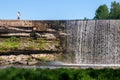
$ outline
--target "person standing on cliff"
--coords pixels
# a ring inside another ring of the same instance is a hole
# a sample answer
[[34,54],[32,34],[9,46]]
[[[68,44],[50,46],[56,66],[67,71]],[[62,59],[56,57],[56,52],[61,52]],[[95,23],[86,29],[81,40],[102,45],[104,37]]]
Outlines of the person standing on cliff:
[[21,16],[20,12],[18,11],[17,15],[17,19],[20,20],[20,16]]

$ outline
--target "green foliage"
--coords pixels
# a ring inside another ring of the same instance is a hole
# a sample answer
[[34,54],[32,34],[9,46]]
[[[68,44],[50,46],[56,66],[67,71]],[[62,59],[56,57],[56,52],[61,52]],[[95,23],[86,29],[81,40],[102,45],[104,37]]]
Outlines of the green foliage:
[[40,40],[39,43],[39,48],[40,50],[43,49],[46,42],[46,40]]
[[120,3],[118,3],[115,1],[111,3],[110,16],[111,19],[120,19]]
[[[6,38],[0,38],[0,52],[2,52],[14,50],[43,50],[47,47],[44,46],[48,46],[46,45],[47,41],[48,40],[42,39],[40,39],[34,40],[30,38],[19,38],[12,36],[14,37]],[[49,45],[52,46],[53,44],[48,43],[48,45]]]
[[106,4],[102,5],[99,6],[95,13],[95,15],[94,19],[120,19],[120,3],[119,3],[115,1],[113,2],[111,2],[111,7],[109,11],[108,6],[107,8]]
[[27,61],[30,62],[32,61],[32,57],[28,57]]
[[19,40],[20,39],[14,36],[13,36],[11,37],[10,37],[9,41],[14,42],[18,42]]
[[43,62],[47,61],[49,60],[44,57],[40,57],[39,60]]
[[99,6],[97,10],[96,11],[94,19],[108,19],[109,13],[108,7],[104,4],[104,5]]
[[27,47],[25,47],[25,49],[32,50],[34,50],[35,46],[34,45],[30,45]]
[[52,69],[30,69],[16,68],[10,67],[12,68],[0,69],[0,80],[119,80],[120,78],[120,69],[106,69],[108,68],[104,69],[68,69],[70,68],[66,69],[68,68],[64,69],[66,68],[62,69],[64,68]]
[[18,49],[20,45],[17,38],[13,37],[10,38],[5,40],[6,41],[1,44],[0,45],[0,51],[13,50],[14,50]]
[[88,20],[87,16],[86,18],[85,16],[83,20]]

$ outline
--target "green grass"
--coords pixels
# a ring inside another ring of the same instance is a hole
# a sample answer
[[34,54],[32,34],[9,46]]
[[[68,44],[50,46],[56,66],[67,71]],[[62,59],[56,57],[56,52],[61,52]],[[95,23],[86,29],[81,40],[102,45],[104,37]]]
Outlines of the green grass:
[[43,62],[47,61],[49,60],[44,57],[40,57],[39,60]]
[[6,38],[0,38],[0,52],[4,52],[14,50],[45,50],[50,48],[47,46],[51,46],[58,45],[58,42],[57,44],[58,41],[51,41],[43,39],[40,39],[34,40],[30,38],[19,38],[12,36],[14,37]]
[[0,44],[0,51],[4,52],[3,51],[13,50],[17,50],[19,47],[20,46],[19,41],[17,38],[13,37],[10,38],[6,39],[5,40],[5,41]]
[[61,68],[57,69],[31,69],[15,68],[7,68],[5,69],[0,69],[0,80],[120,80],[120,69],[108,69],[110,68],[106,69],[108,68],[104,69],[65,69]]
[[40,40],[39,42],[39,46],[38,46],[40,50],[43,49],[46,42],[46,40]]

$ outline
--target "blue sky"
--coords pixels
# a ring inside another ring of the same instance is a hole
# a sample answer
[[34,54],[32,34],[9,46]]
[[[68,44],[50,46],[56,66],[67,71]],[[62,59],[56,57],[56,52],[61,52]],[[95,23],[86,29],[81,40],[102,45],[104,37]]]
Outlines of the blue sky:
[[0,19],[17,19],[17,11],[20,11],[21,13],[21,19],[26,20],[55,20],[72,19],[84,19],[82,18],[86,17],[90,19],[92,19],[95,15],[95,11],[99,6],[103,4],[107,4],[108,7],[110,7],[111,2],[115,1],[120,2],[120,0],[0,0]]

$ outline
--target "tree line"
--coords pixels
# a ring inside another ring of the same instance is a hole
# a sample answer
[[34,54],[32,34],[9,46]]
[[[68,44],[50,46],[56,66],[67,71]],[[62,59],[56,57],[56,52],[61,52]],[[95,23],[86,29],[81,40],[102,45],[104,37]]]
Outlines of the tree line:
[[112,4],[111,5],[110,10],[106,4],[100,5],[97,9],[95,13],[95,15],[94,19],[120,19],[120,3],[115,1],[110,3]]

